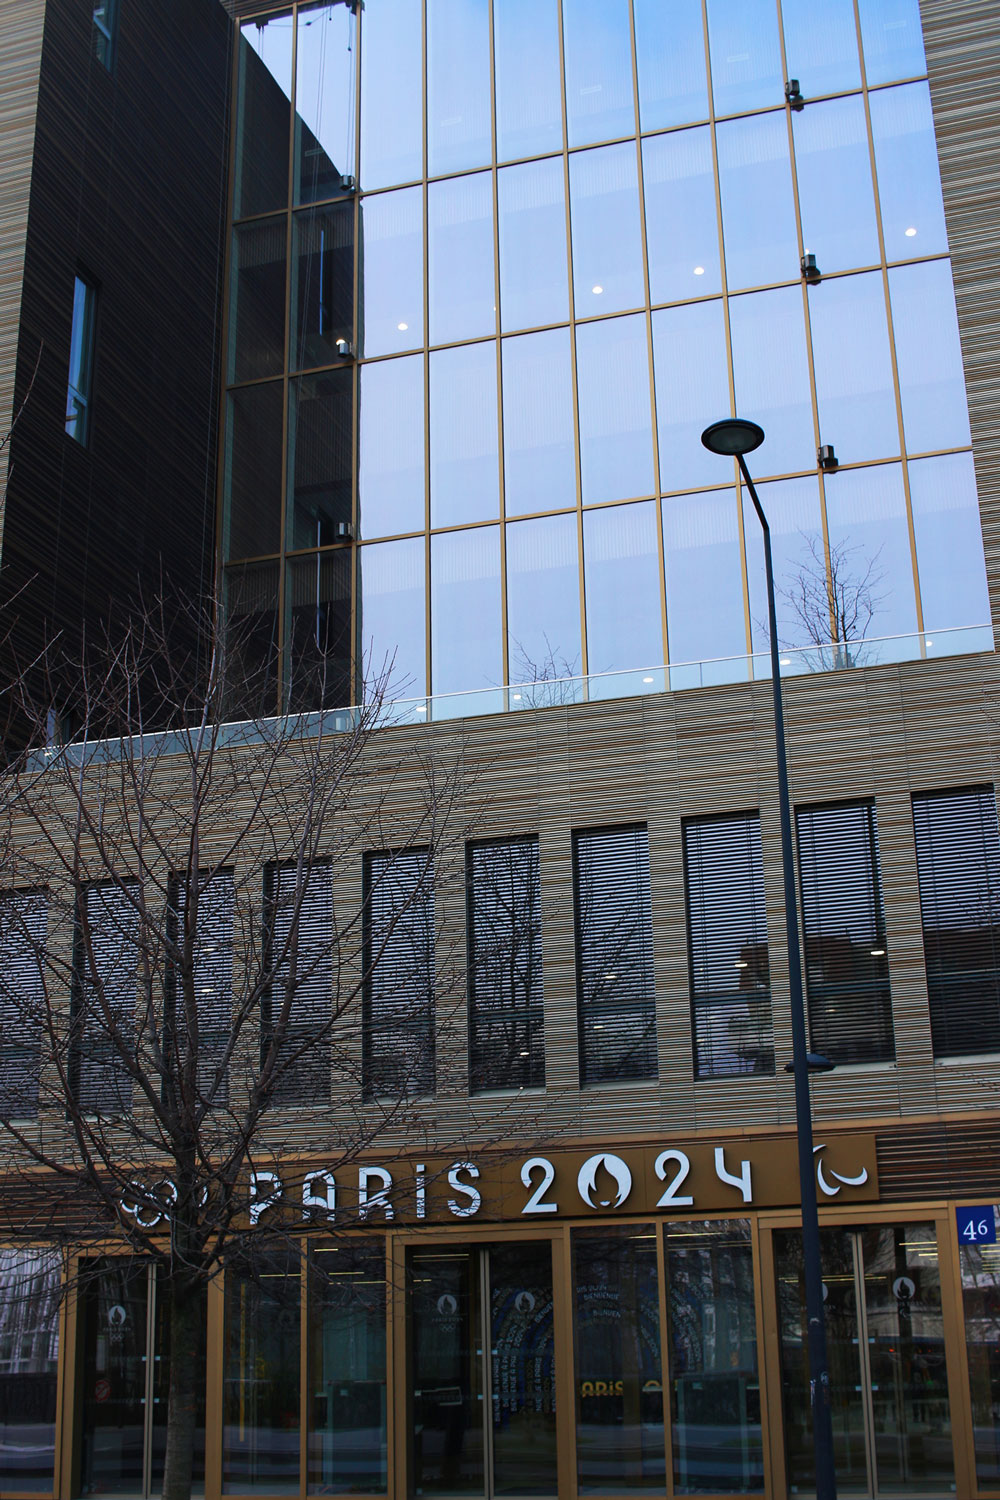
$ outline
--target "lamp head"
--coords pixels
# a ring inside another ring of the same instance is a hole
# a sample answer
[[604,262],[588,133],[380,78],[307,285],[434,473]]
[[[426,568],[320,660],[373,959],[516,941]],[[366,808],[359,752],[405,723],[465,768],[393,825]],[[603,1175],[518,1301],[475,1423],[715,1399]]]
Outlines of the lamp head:
[[714,453],[725,456],[734,456],[746,454],[758,448],[764,440],[765,436],[763,429],[757,424],[748,420],[737,418],[727,418],[709,425],[702,433],[701,440],[704,446]]

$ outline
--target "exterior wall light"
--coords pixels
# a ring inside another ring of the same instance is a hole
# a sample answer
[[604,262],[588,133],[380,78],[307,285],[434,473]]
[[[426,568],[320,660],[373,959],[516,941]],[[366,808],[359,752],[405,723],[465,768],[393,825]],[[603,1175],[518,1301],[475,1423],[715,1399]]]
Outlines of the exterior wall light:
[[785,84],[784,90],[786,102],[796,111],[802,111],[805,101],[801,93],[799,79],[788,79]]
[[821,445],[818,449],[818,462],[819,466],[822,470],[829,471],[836,470],[840,464],[835,452],[833,445]]
[[821,272],[817,264],[816,257],[814,253],[806,253],[801,258],[800,265],[802,277],[810,284],[818,283],[821,279]]
[[341,338],[336,340],[335,347],[336,352],[339,357],[344,359],[352,357],[353,349],[349,340]]

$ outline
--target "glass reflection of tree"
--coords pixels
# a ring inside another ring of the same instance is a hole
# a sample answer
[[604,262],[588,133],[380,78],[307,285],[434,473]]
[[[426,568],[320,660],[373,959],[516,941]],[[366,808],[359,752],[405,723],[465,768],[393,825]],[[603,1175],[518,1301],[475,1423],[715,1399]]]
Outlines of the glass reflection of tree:
[[534,657],[524,642],[512,640],[509,669],[510,684],[519,686],[522,708],[548,707],[580,701],[580,660],[578,654],[570,660],[557,646],[553,646],[547,633],[543,632],[544,653],[538,658]]
[[536,837],[472,846],[468,869],[469,929],[471,935],[470,1008],[472,1090],[544,1086],[542,932],[538,841]]
[[821,649],[813,670],[826,670],[862,665],[865,658],[864,644],[875,620],[890,596],[882,587],[888,574],[880,564],[881,547],[869,555],[862,546],[843,541],[830,545],[828,557],[820,534],[801,532],[802,549],[799,560],[775,590],[795,624],[795,639],[781,640],[781,649],[793,649],[805,643]]

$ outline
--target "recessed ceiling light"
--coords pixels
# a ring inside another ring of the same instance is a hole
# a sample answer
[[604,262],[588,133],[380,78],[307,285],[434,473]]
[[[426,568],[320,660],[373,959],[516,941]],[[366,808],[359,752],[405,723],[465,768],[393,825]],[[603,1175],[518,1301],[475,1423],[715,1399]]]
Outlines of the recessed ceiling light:
[[643,683],[653,683],[654,679],[652,676],[644,676],[642,679]]
[[693,274],[700,276],[704,274],[705,270],[704,266],[695,266]]
[[930,639],[925,639],[925,645],[928,647],[932,647],[934,642]]
[[786,666],[791,665],[791,659],[787,658],[781,658],[779,664],[782,666]]
[[603,294],[603,286],[597,284],[592,287],[593,294],[598,295]]
[[881,948],[873,948],[870,952],[871,956],[885,956],[885,949]]
[[398,331],[408,331],[408,324],[405,322],[401,322],[397,324]]
[[515,693],[511,695],[513,701],[521,701],[521,696],[523,696],[519,694]]
[[915,227],[911,226],[905,229],[905,233],[906,237],[915,237],[917,233],[917,229]]

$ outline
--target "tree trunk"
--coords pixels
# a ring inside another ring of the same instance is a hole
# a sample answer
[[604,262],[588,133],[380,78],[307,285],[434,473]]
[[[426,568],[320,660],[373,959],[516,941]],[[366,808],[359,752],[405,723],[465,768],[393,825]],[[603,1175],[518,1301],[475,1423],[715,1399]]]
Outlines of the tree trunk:
[[190,1500],[197,1419],[197,1399],[204,1372],[199,1368],[200,1326],[204,1303],[196,1285],[173,1284],[169,1292],[169,1370],[165,1465],[162,1495],[163,1500]]

